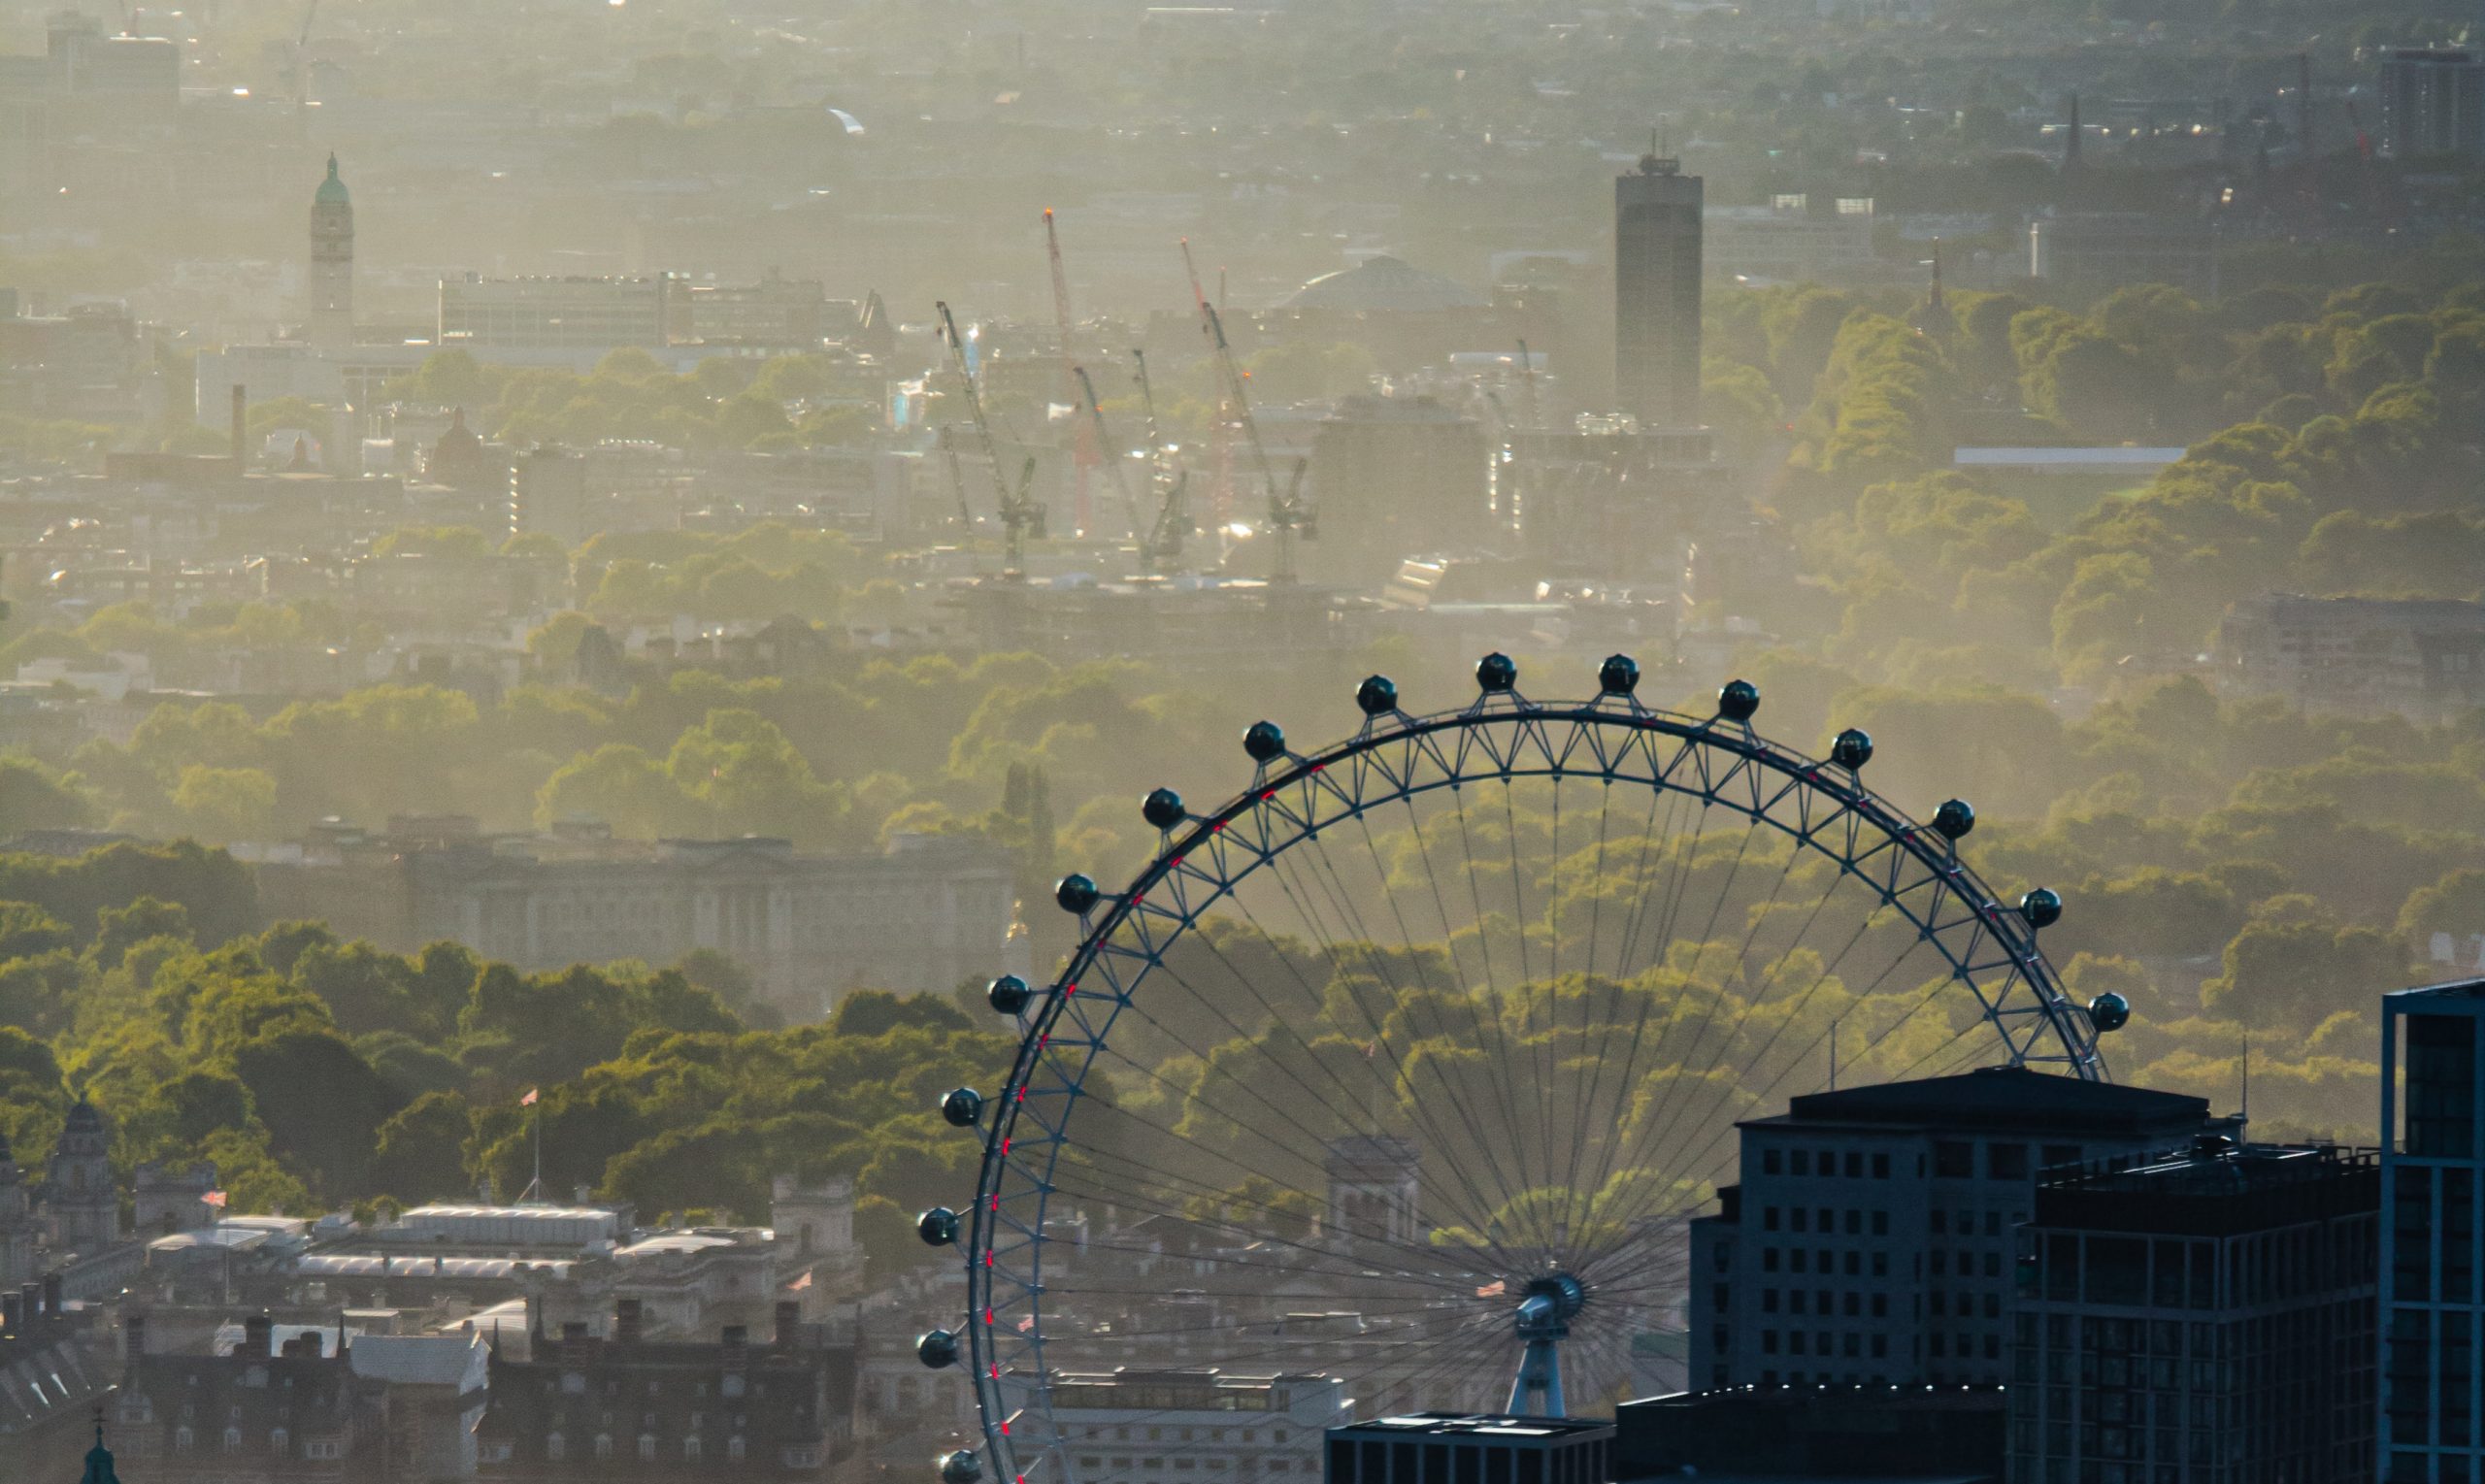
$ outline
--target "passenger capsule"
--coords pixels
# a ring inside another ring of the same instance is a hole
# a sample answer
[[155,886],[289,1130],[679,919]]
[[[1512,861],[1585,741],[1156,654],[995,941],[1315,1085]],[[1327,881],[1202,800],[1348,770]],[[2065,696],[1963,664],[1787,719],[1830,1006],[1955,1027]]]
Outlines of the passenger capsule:
[[2087,1012],[2096,1031],[2102,1034],[2117,1031],[2126,1025],[2130,1017],[2130,1008],[2127,1000],[2118,993],[2108,992],[2096,997],[2088,1003]]
[[1389,713],[1398,708],[1398,691],[1393,681],[1382,676],[1375,675],[1368,677],[1359,684],[1356,694],[1356,704],[1365,714],[1375,717]]
[[2046,888],[2037,888],[2023,895],[2018,909],[2033,929],[2042,929],[2059,920],[2063,910],[2063,902],[2058,893]]
[[943,1095],[940,1105],[944,1118],[953,1126],[963,1128],[975,1127],[977,1123],[983,1103],[981,1095],[973,1088],[961,1087]]
[[1274,722],[1262,720],[1254,723],[1243,733],[1243,745],[1247,755],[1257,762],[1265,764],[1283,756],[1285,752],[1285,739],[1281,728]]
[[923,1212],[918,1218],[916,1228],[919,1237],[928,1245],[937,1246],[954,1245],[958,1236],[961,1221],[956,1212],[946,1207],[937,1206]]
[[1062,878],[1056,885],[1055,895],[1058,906],[1067,912],[1083,915],[1092,909],[1101,898],[1101,893],[1095,882],[1085,874],[1074,874]]
[[977,1484],[982,1473],[980,1462],[977,1454],[970,1450],[958,1450],[943,1456],[939,1461],[940,1474],[943,1484]]
[[1870,735],[1862,730],[1850,728],[1840,732],[1834,742],[1831,756],[1834,762],[1851,772],[1857,772],[1871,760],[1873,752],[1873,742]]
[[918,1359],[925,1368],[938,1369],[955,1365],[960,1353],[958,1337],[950,1332],[935,1328],[918,1337],[916,1348]]
[[1181,795],[1172,789],[1160,787],[1148,793],[1142,802],[1142,813],[1146,822],[1161,831],[1171,830],[1181,823],[1187,816]]
[[1975,813],[1973,808],[1964,800],[1952,799],[1939,806],[1932,822],[1935,831],[1954,842],[1966,837],[1975,826]]
[[1507,693],[1514,689],[1517,674],[1516,663],[1506,654],[1496,651],[1485,656],[1476,664],[1475,676],[1480,689],[1487,694]]
[[1760,702],[1759,688],[1746,680],[1737,679],[1729,682],[1720,689],[1717,706],[1718,715],[1727,720],[1738,723],[1747,722],[1756,712]]
[[1599,671],[1599,681],[1602,693],[1608,695],[1629,695],[1635,691],[1640,676],[1640,668],[1635,660],[1626,655],[1614,654],[1604,660]]
[[988,1003],[996,1012],[1006,1015],[1017,1015],[1025,1008],[1031,998],[1031,991],[1025,979],[1013,974],[1006,974],[991,981],[987,994]]

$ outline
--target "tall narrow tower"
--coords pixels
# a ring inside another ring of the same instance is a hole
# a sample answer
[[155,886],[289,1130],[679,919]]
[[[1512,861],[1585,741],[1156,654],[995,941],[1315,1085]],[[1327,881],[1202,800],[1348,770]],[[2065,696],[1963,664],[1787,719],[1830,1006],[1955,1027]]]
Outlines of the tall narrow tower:
[[340,350],[353,344],[353,214],[349,193],[340,177],[337,158],[330,154],[325,181],[317,187],[312,213],[311,235],[309,341],[315,347]]
[[1704,180],[1680,174],[1679,161],[1652,153],[1641,160],[1639,170],[1616,180],[1616,387],[1620,409],[1635,415],[1643,429],[1691,427],[1700,423]]

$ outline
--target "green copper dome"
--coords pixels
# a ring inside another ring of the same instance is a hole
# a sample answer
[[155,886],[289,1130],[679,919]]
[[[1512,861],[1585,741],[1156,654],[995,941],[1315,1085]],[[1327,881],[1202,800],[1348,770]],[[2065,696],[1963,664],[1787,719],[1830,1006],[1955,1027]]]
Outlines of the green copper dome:
[[340,178],[338,161],[332,153],[328,160],[327,175],[315,193],[315,203],[349,205],[350,199],[348,189]]

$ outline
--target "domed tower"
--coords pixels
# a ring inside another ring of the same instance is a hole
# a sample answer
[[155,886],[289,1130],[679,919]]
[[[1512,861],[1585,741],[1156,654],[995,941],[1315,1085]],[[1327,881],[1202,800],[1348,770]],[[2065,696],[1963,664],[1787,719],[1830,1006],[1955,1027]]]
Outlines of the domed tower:
[[0,1289],[13,1288],[41,1276],[36,1255],[37,1233],[30,1193],[4,1137],[0,1138]]
[[349,194],[340,176],[337,158],[331,153],[326,178],[315,192],[311,220],[311,234],[309,340],[315,348],[331,349],[348,348],[353,339],[353,213]]
[[119,1202],[109,1162],[109,1137],[99,1113],[83,1096],[69,1112],[61,1137],[48,1167],[43,1196],[45,1221],[52,1249],[90,1255],[120,1240]]

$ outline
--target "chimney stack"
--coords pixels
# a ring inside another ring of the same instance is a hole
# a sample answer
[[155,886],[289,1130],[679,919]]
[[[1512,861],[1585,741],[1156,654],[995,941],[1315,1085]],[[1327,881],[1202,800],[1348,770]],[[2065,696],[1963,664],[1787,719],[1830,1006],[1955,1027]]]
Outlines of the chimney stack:
[[63,1317],[65,1311],[63,1279],[60,1271],[54,1270],[45,1274],[42,1279],[42,1292],[45,1313],[49,1319],[57,1322]]
[[297,1354],[308,1359],[320,1359],[324,1353],[324,1336],[320,1330],[308,1330],[299,1335],[296,1346]]
[[17,1292],[0,1292],[0,1334],[5,1334],[13,1336],[22,1333],[23,1321],[20,1297]]
[[729,1325],[722,1328],[721,1338],[724,1368],[730,1370],[738,1371],[746,1369],[748,1347],[746,1327],[742,1325]]
[[237,475],[247,471],[247,416],[248,393],[245,384],[235,382],[231,389],[230,427],[230,453]]
[[123,1328],[124,1364],[133,1367],[147,1352],[147,1316],[142,1313],[131,1313],[125,1316]]
[[248,1316],[245,1323],[245,1335],[240,1353],[248,1358],[266,1359],[271,1355],[272,1321],[265,1313]]
[[633,1345],[640,1343],[643,1337],[644,1304],[638,1298],[621,1298],[616,1303],[613,1337],[616,1344]]
[[799,1301],[781,1300],[775,1304],[775,1332],[774,1342],[779,1349],[792,1349],[798,1344],[801,1321],[801,1304]]
[[30,1332],[37,1328],[43,1312],[41,1303],[41,1287],[36,1281],[26,1281],[21,1284],[18,1291],[21,1333]]

